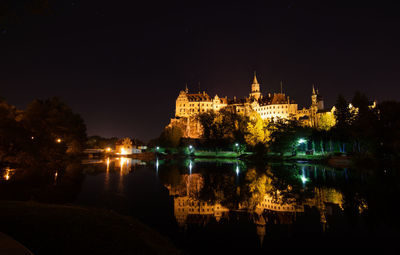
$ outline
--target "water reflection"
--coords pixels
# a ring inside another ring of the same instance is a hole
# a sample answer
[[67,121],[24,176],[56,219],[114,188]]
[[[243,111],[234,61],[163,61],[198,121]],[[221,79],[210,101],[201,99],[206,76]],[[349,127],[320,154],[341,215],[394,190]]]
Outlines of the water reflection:
[[110,182],[110,159],[111,158],[107,157],[106,162],[106,172],[104,182],[104,187],[105,191],[108,191],[109,190]]
[[[261,245],[265,237],[268,233],[267,229],[268,225],[285,224],[294,224],[299,217],[311,211],[318,212],[321,231],[325,231],[328,224],[327,215],[332,215],[334,211],[343,211],[343,196],[341,192],[333,187],[315,185],[321,175],[319,172],[326,173],[326,168],[318,169],[314,166],[296,165],[280,166],[278,173],[272,166],[267,166],[265,170],[260,171],[255,168],[248,168],[244,173],[244,177],[240,178],[240,168],[237,162],[232,164],[235,169],[234,173],[219,169],[214,171],[207,170],[211,166],[198,164],[194,167],[190,160],[187,165],[190,174],[182,172],[176,182],[164,183],[170,194],[174,199],[174,215],[179,226],[184,229],[194,225],[206,226],[213,216],[216,222],[220,222],[222,218],[229,220],[229,215],[241,213],[245,213],[252,220]],[[334,170],[328,170],[333,180],[335,180]],[[287,175],[284,180],[277,173]]]
[[[350,221],[353,225],[362,224],[381,225],[386,221],[398,221],[395,212],[398,182],[387,173],[382,173],[382,179],[373,179],[367,174],[359,174],[353,169],[334,169],[326,166],[301,163],[250,165],[238,160],[224,160],[192,159],[181,162],[168,159],[158,159],[151,165],[144,167],[141,161],[125,157],[92,159],[58,168],[52,168],[46,181],[48,186],[38,182],[34,188],[21,192],[28,186],[24,183],[11,189],[11,185],[16,179],[12,170],[0,172],[3,198],[20,194],[26,200],[75,203],[86,205],[104,207],[133,216],[165,233],[171,233],[171,238],[176,238],[184,243],[192,236],[196,242],[206,243],[220,235],[232,240],[239,224],[247,226],[240,230],[240,243],[245,236],[256,246],[264,246],[266,250],[277,236],[283,240],[289,236],[301,236],[310,230],[323,236],[327,236],[333,233],[351,233]],[[236,245],[246,246],[249,242],[244,242]]]
[[106,157],[108,158],[92,159],[86,159],[82,161],[82,164],[92,166],[88,169],[96,168],[89,171],[93,172],[105,173],[104,178],[104,191],[111,191],[112,183],[112,176],[116,176],[117,180],[116,185],[116,193],[123,193],[125,188],[125,176],[129,175],[138,166],[146,164],[140,160],[127,157],[120,157],[114,158]]
[[15,169],[12,169],[8,167],[6,168],[2,171],[0,171],[0,180],[3,180],[8,181],[13,177],[15,173]]

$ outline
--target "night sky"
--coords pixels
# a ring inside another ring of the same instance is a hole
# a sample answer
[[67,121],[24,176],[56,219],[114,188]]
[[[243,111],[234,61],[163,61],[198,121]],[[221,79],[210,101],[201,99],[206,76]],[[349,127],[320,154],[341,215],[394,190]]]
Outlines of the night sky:
[[[191,91],[205,90],[212,96],[244,97],[248,95],[254,69],[257,74],[263,93],[280,91],[279,81],[283,81],[284,91],[302,107],[310,104],[311,87],[314,83],[324,98],[326,106],[332,106],[338,94],[343,93],[349,100],[356,90],[364,92],[371,98],[379,101],[391,99],[400,100],[400,74],[399,70],[400,50],[400,22],[399,7],[383,1],[349,3],[338,1],[188,1],[176,2],[172,1],[154,2],[86,0],[48,0],[49,5],[26,10],[26,6],[11,3],[6,11],[0,9],[0,16],[17,16],[17,21],[0,24],[0,96],[22,109],[35,98],[60,97],[85,119],[89,135],[116,136],[130,136],[145,140],[155,138],[174,115],[175,99],[187,83]],[[35,0],[42,3],[47,1]]]

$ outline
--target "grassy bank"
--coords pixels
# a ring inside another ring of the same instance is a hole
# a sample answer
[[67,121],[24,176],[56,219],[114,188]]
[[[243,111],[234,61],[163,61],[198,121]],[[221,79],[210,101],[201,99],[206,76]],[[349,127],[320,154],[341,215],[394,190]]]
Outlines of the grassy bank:
[[209,157],[222,158],[236,158],[240,156],[241,154],[236,152],[230,151],[197,151],[193,153],[195,157],[206,157],[211,158]]
[[8,202],[2,201],[0,204],[0,231],[5,233],[18,241],[25,246],[35,254],[178,254],[179,252],[170,241],[163,237],[157,232],[144,225],[138,221],[128,217],[120,215],[110,211],[72,206],[40,204],[33,202]]

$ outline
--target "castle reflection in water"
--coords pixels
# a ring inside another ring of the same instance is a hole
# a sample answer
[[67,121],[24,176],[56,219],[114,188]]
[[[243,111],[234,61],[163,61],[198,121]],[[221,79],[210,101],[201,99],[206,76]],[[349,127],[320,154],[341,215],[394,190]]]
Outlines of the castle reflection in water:
[[[344,212],[344,196],[336,184],[344,181],[348,178],[346,170],[337,170],[321,166],[300,163],[280,165],[249,166],[238,160],[218,162],[214,160],[210,161],[199,159],[182,162],[166,162],[158,159],[154,162],[155,178],[159,180],[161,185],[167,189],[169,196],[173,197],[173,213],[179,228],[184,231],[198,227],[207,227],[211,224],[221,225],[232,222],[237,218],[253,225],[262,246],[266,236],[274,236],[274,229],[284,226],[287,230],[311,212],[313,220],[320,232],[326,231],[330,225],[330,220]],[[106,169],[104,179],[104,190],[118,194],[123,194],[130,181],[124,180],[139,167],[146,163],[135,159],[122,157],[101,159],[97,161],[83,162],[92,165],[97,163]],[[368,207],[365,202],[358,209],[360,213]],[[140,168],[151,170],[151,167]]]
[[[319,215],[321,231],[325,231],[327,224],[327,216],[332,215],[334,211],[343,211],[343,197],[340,191],[333,188],[323,187],[311,187],[311,191],[307,186],[308,176],[317,175],[317,170],[311,167],[300,167],[300,174],[298,179],[302,187],[298,190],[294,191],[294,187],[287,185],[285,190],[280,190],[272,185],[274,176],[270,174],[257,174],[255,170],[250,168],[243,172],[244,175],[243,182],[248,183],[237,185],[236,190],[239,194],[247,186],[247,198],[237,200],[235,205],[225,200],[225,196],[220,194],[219,199],[212,200],[202,199],[202,191],[207,184],[202,173],[192,173],[194,164],[191,160],[188,165],[188,173],[180,174],[180,179],[177,183],[164,185],[169,191],[169,195],[174,198],[174,213],[177,223],[181,228],[186,229],[193,225],[205,226],[212,220],[219,222],[223,219],[229,221],[230,213],[242,213],[247,214],[254,224],[258,236],[262,245],[264,239],[268,231],[267,227],[269,222],[271,224],[290,225],[295,223],[299,215],[304,214],[305,210],[316,209]],[[308,197],[301,199],[297,199],[296,196],[290,197],[286,194],[291,193],[305,192],[307,189]],[[323,170],[321,174],[326,180],[327,171],[335,179],[335,174],[334,170]],[[218,187],[211,192],[218,193],[224,193]],[[239,168],[236,164],[235,170],[237,175],[239,175]],[[158,171],[159,161],[155,164]],[[257,175],[254,179],[250,176],[255,174]],[[229,206],[222,205],[227,203]]]

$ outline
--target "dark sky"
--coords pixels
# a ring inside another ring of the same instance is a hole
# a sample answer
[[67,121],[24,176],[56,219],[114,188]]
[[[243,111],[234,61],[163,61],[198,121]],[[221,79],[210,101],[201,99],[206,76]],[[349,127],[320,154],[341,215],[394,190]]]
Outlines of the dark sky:
[[[311,85],[315,83],[325,100],[325,105],[332,106],[338,94],[343,93],[349,100],[356,90],[361,90],[371,98],[379,101],[391,99],[399,100],[400,19],[398,6],[382,1],[366,2],[354,4],[338,1],[184,1],[179,2],[169,1],[158,2],[148,1],[59,0],[55,1],[34,0],[40,3],[49,3],[48,8],[30,9],[18,4],[9,4],[7,11],[0,9],[0,16],[8,16],[0,31],[0,96],[22,109],[35,98],[60,97],[86,120],[89,135],[116,136],[131,136],[146,140],[156,137],[173,116],[175,100],[179,92],[187,83],[192,91],[198,91],[198,84],[211,95],[244,97],[248,95],[253,71],[256,69],[263,93],[279,92],[279,80],[283,81],[284,91],[302,106],[310,106]],[[16,16],[18,22],[11,21],[10,16]]]

